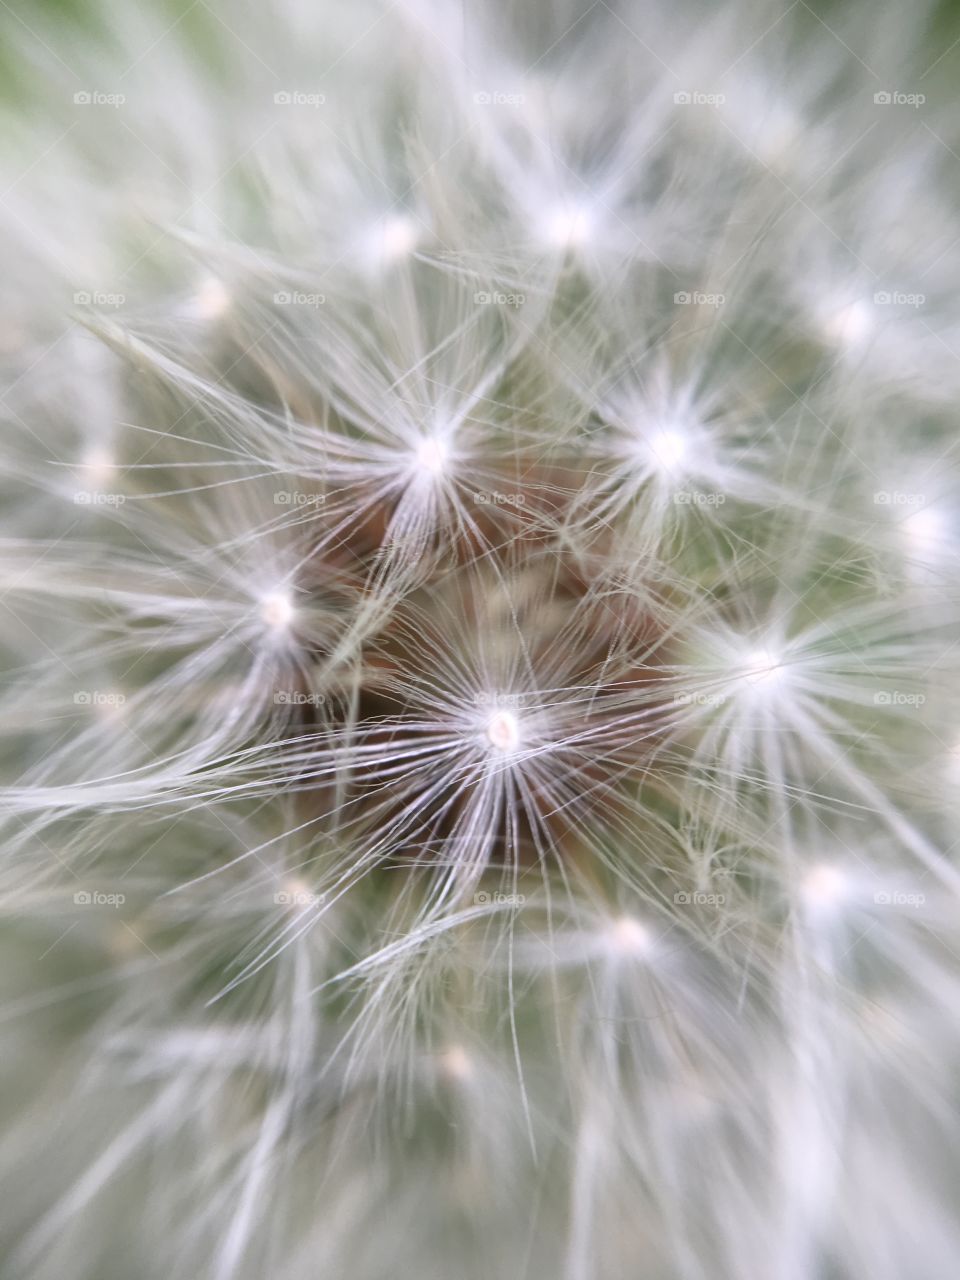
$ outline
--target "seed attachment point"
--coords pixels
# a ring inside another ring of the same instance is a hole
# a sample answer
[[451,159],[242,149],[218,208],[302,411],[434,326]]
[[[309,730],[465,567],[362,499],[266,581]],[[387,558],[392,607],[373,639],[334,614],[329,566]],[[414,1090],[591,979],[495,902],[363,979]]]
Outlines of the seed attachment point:
[[516,751],[520,743],[520,726],[517,717],[513,712],[506,710],[498,710],[488,721],[486,731],[487,738],[491,746],[500,751],[506,753]]

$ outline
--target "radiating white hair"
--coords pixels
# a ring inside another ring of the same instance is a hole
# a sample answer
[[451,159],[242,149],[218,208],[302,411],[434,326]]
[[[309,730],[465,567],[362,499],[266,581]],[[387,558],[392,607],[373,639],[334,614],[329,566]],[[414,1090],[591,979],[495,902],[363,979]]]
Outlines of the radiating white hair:
[[58,6],[44,14],[13,0],[4,9],[0,222],[4,237],[0,570],[3,882],[2,1247],[10,1280],[388,1280],[548,1280],[946,1280],[960,1252],[957,1082],[960,1017],[960,581],[958,131],[949,107],[960,54],[954,16],[927,0],[897,12],[866,5],[528,0],[472,5],[436,0]]

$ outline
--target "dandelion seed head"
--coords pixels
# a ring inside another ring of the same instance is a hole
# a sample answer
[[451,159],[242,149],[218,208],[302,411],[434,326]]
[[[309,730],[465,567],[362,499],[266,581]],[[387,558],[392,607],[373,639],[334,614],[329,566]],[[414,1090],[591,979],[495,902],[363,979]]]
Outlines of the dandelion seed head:
[[943,510],[926,507],[910,513],[898,523],[902,538],[909,552],[922,557],[936,557],[942,554],[949,546],[950,523]]
[[956,562],[958,538],[956,170],[942,140],[958,50],[947,6],[833,6],[828,27],[803,6],[647,6],[631,31],[614,5],[496,4],[411,0],[391,4],[232,6],[233,33],[212,41],[150,0],[114,20],[99,0],[13,25],[1,156],[10,299],[0,299],[3,723],[5,1037],[0,1171],[19,1180],[0,1238],[16,1276],[208,1275],[215,1279],[461,1275],[501,1275],[622,1276],[642,1257],[651,1276],[941,1278],[960,1251],[949,1191],[958,1181],[956,823],[960,808]]
[[488,720],[486,726],[486,738],[489,744],[498,751],[506,754],[515,752],[519,748],[521,740],[521,729],[519,719],[513,711],[499,708]]
[[438,436],[429,436],[422,439],[417,445],[415,453],[415,464],[418,471],[427,476],[437,478],[443,475],[448,465],[450,458],[449,448],[446,442]]
[[267,592],[261,599],[259,605],[259,613],[263,624],[269,632],[277,636],[286,635],[290,630],[296,617],[296,608],[291,591],[285,587]]
[[296,874],[284,877],[274,900],[285,911],[294,916],[299,916],[314,906],[318,900],[317,895],[308,882]]
[[363,242],[364,255],[368,266],[372,269],[385,269],[406,259],[416,251],[421,239],[421,226],[412,215],[401,212],[392,212],[377,220],[367,233]]
[[616,957],[641,959],[647,958],[652,954],[653,942],[649,929],[641,922],[630,916],[623,916],[611,923],[607,939],[609,948]]
[[678,426],[669,425],[643,435],[640,446],[644,458],[653,469],[668,475],[675,475],[683,470],[689,459],[692,443],[691,438]]
[[787,109],[774,106],[760,124],[756,134],[752,140],[752,146],[767,163],[781,163],[789,157],[791,149],[795,147],[802,127],[798,118]]
[[852,354],[859,352],[866,344],[874,332],[876,325],[875,311],[868,302],[862,299],[855,299],[838,304],[828,305],[823,312],[822,322],[824,335],[829,342],[839,346]]
[[78,488],[85,489],[101,490],[113,481],[118,469],[114,453],[104,445],[94,445],[83,455],[79,465],[80,474]]
[[474,1077],[474,1064],[470,1054],[462,1045],[454,1044],[447,1047],[439,1056],[438,1064],[441,1073],[449,1079],[457,1083],[467,1083]]
[[541,234],[544,241],[549,245],[558,249],[579,249],[585,247],[593,237],[595,232],[595,214],[589,203],[576,201],[560,203],[550,208],[544,216],[541,225]]
[[230,291],[224,282],[216,276],[208,275],[199,281],[187,307],[188,314],[193,318],[203,321],[209,321],[217,319],[224,315],[230,306],[232,299]]
[[852,890],[852,884],[848,872],[833,863],[821,863],[812,867],[803,878],[800,888],[800,897],[805,909],[813,916],[826,917],[836,912],[849,900]]
[[743,661],[743,678],[749,685],[770,691],[784,682],[786,675],[782,655],[771,649],[765,647],[752,650]]

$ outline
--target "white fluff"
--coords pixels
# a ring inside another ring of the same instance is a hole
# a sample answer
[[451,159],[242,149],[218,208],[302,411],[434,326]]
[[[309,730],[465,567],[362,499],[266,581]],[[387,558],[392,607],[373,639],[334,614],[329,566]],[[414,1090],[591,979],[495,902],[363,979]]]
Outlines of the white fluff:
[[960,359],[957,130],[950,108],[960,49],[952,17],[926,0],[905,10],[728,0],[719,6],[535,0],[111,6],[90,0],[81,13],[7,10],[0,178],[5,290],[0,312],[0,559],[3,1105],[1,1246],[11,1280],[274,1280],[522,1277],[526,1280],[945,1280],[960,1253],[957,1217],[960,830],[960,474],[956,454]]

